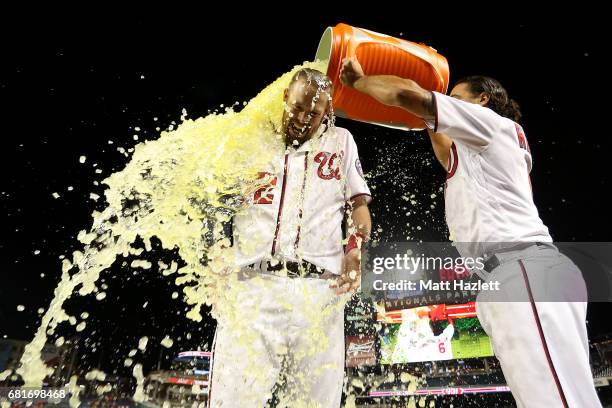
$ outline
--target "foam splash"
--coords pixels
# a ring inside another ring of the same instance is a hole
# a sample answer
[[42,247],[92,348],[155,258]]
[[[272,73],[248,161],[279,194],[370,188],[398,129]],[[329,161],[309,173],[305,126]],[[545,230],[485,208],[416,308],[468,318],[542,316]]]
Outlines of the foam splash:
[[[223,114],[213,114],[193,120],[184,118],[176,130],[162,132],[160,138],[154,141],[146,141],[135,146],[132,158],[123,170],[115,173],[102,182],[108,186],[105,192],[107,207],[101,212],[93,212],[92,228],[79,232],[78,239],[83,245],[82,251],[74,251],[70,260],[64,258],[61,278],[32,342],[26,346],[18,372],[27,387],[40,387],[45,377],[51,375],[53,369],[45,365],[41,358],[41,350],[61,322],[76,320],[63,310],[65,300],[76,294],[83,296],[94,294],[100,301],[106,294],[96,285],[101,273],[112,265],[117,257],[138,253],[132,246],[138,236],[143,239],[146,250],[151,250],[151,238],[156,237],[165,249],[176,249],[186,266],[158,264],[164,276],[176,273],[175,284],[183,287],[184,299],[191,307],[186,316],[196,321],[201,321],[200,307],[205,304],[214,305],[222,302],[221,291],[216,290],[219,272],[233,264],[230,251],[224,251],[227,243],[220,239],[221,223],[230,219],[242,206],[241,198],[258,189],[256,172],[285,150],[279,133],[283,109],[283,91],[296,71],[304,67],[322,70],[325,64],[318,62],[296,66],[263,90],[239,112],[229,109]],[[148,263],[141,261],[134,266],[149,267]]]

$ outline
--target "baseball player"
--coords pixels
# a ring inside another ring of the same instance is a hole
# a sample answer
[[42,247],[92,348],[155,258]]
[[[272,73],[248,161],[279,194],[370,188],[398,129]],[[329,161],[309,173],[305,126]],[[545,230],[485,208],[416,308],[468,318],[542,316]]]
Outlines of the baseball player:
[[[293,407],[339,407],[344,375],[344,304],[360,284],[359,261],[359,245],[370,235],[371,223],[368,205],[371,197],[360,166],[357,147],[349,130],[334,126],[331,106],[332,84],[328,77],[316,70],[302,69],[293,78],[284,95],[285,110],[280,131],[287,147],[285,153],[259,174],[261,182],[249,201],[246,210],[235,216],[233,222],[233,246],[241,272],[231,286],[234,309],[219,319],[214,344],[209,402],[211,407],[263,407],[278,386],[276,393],[282,404]],[[352,208],[348,222],[348,242],[344,250],[342,224],[347,204]]]
[[589,366],[588,345],[586,326],[586,287],[579,269],[553,245],[547,228],[543,223],[534,204],[529,176],[532,166],[531,152],[523,129],[517,122],[521,113],[498,81],[485,77],[469,77],[458,82],[449,96],[423,89],[414,81],[393,76],[367,76],[356,58],[345,59],[340,77],[343,84],[370,95],[385,105],[398,106],[423,119],[434,130],[430,134],[435,153],[448,172],[445,192],[446,218],[452,240],[459,243],[462,256],[482,256],[485,260],[486,279],[500,282],[500,292],[481,292],[477,299],[477,314],[491,341],[509,386],[519,407],[600,407]]

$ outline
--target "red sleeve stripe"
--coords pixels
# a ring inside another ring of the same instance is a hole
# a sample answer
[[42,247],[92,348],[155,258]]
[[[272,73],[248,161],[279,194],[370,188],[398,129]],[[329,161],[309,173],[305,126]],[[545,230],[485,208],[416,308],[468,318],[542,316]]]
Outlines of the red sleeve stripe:
[[438,110],[436,97],[434,92],[432,90],[431,94],[432,96],[432,100],[434,108],[434,115],[435,119],[434,124],[434,130],[433,128],[434,133],[437,132],[438,126]]
[[522,260],[518,260],[528,294],[531,307],[540,339],[542,344],[542,347],[558,392],[563,407],[567,408],[568,406],[567,400],[556,370],[552,360],[538,312],[535,300],[533,296],[527,273],[525,266]]
[[[457,151],[455,143],[453,142],[451,146],[449,157],[449,168],[447,178],[447,180],[454,176],[458,166],[458,160],[459,160]],[[452,167],[451,165],[452,162]]]

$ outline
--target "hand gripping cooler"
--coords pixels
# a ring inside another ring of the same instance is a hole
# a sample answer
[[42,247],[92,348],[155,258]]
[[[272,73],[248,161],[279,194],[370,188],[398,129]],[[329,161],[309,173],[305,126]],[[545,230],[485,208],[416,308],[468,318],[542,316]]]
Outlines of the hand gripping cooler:
[[446,58],[430,47],[340,23],[334,27],[328,27],[321,38],[316,55],[316,59],[328,62],[327,74],[332,80],[334,85],[333,104],[337,116],[398,129],[409,130],[425,129],[425,125],[422,120],[398,107],[389,107],[381,104],[369,96],[343,86],[339,79],[343,58],[356,56],[367,75],[393,75],[413,80],[425,89],[446,93],[449,81],[449,67]]

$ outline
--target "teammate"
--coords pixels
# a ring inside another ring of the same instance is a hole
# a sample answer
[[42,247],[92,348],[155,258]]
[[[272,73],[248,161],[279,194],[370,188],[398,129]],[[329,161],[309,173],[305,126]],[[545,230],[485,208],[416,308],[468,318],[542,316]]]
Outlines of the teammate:
[[[362,173],[356,144],[348,130],[334,126],[331,106],[332,84],[328,77],[316,70],[302,69],[294,76],[284,96],[285,110],[280,131],[286,144],[285,154],[260,173],[261,183],[251,198],[246,210],[234,217],[233,234],[237,264],[241,269],[240,278],[231,284],[233,312],[221,316],[215,337],[209,402],[212,407],[263,407],[272,395],[275,384],[278,388],[276,393],[282,406],[340,407],[344,371],[344,304],[360,284],[360,244],[370,235],[371,221],[367,205],[372,198]],[[346,204],[351,207],[348,223],[348,242],[344,251],[342,227]]]
[[448,171],[445,194],[446,218],[452,240],[460,244],[462,256],[483,256],[488,281],[500,281],[500,291],[496,293],[479,293],[477,300],[477,314],[492,343],[511,391],[519,407],[600,407],[589,365],[586,319],[586,287],[579,269],[553,245],[547,228],[541,220],[533,201],[529,176],[532,166],[532,158],[524,131],[516,122],[520,116],[518,105],[512,101],[498,81],[485,77],[470,77],[458,82],[449,96],[423,89],[414,81],[393,76],[367,76],[356,58],[345,59],[340,78],[343,84],[370,95],[385,105],[398,106],[423,119],[434,130],[430,134],[435,154]]

